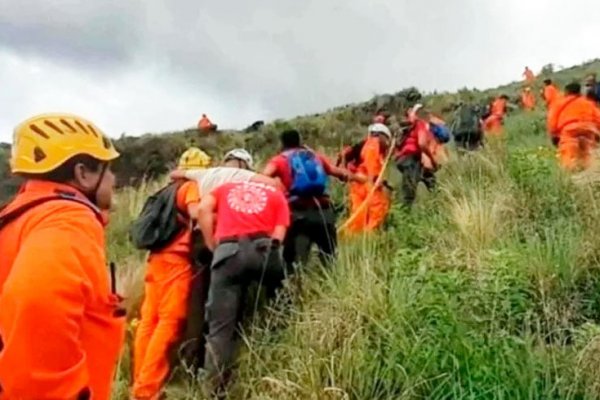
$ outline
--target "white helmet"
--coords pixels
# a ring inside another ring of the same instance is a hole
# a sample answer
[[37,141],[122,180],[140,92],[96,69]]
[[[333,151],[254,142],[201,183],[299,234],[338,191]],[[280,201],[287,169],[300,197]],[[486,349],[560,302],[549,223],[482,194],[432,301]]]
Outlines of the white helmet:
[[226,153],[224,157],[224,161],[226,162],[232,159],[239,160],[245,162],[249,169],[253,169],[253,157],[249,152],[244,149],[240,148],[236,148]]
[[379,133],[383,134],[389,138],[391,138],[391,133],[389,129],[385,124],[380,123],[376,123],[369,126],[368,131],[370,133]]

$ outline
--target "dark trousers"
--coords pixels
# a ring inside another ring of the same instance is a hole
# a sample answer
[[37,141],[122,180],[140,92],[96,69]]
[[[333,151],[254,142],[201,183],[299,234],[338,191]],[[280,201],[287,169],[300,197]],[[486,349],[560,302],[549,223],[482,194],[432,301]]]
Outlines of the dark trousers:
[[423,182],[429,191],[433,191],[437,184],[435,173],[433,170],[424,169],[421,162],[421,157],[419,153],[414,155],[406,156],[401,158],[396,161],[396,165],[402,176],[402,182],[401,187],[404,205],[411,206],[414,202],[416,198],[417,190],[419,183]]
[[243,315],[246,292],[249,285],[254,282],[258,282],[267,289],[267,296],[273,296],[277,288],[281,286],[286,274],[280,251],[280,246],[267,237],[253,240],[248,239],[220,244],[215,251],[213,263],[211,270],[211,279],[207,307],[207,317],[209,329],[207,339],[205,361],[204,366],[214,380],[213,383],[216,388],[223,388],[229,379],[230,369],[235,359],[238,347],[238,333],[237,329]]
[[460,150],[464,150],[471,151],[479,149],[483,146],[483,136],[481,132],[476,131],[472,132],[465,132],[455,133],[454,138],[456,146]]
[[210,282],[210,265],[202,265],[197,268],[192,279],[188,302],[188,309],[186,323],[182,341],[178,351],[179,359],[184,362],[185,366],[194,371],[203,366],[205,345],[206,322],[205,315],[205,308],[208,297],[208,293]]
[[206,303],[208,298],[208,293],[210,282],[210,267],[212,263],[213,254],[205,245],[202,235],[199,230],[192,231],[192,244],[190,256],[193,272],[193,277],[190,286],[187,311],[187,316],[181,342],[178,342],[176,357],[171,359],[173,367],[181,362],[188,368],[194,371],[203,366],[205,355],[205,336],[207,329],[205,314]]
[[336,218],[333,208],[329,205],[324,208],[320,208],[316,206],[312,208],[301,209],[292,207],[292,220],[285,239],[283,256],[289,270],[293,270],[294,263],[299,262],[305,265],[308,261],[313,243],[318,247],[320,260],[324,265],[328,265],[335,256],[337,245],[337,233],[335,223]]

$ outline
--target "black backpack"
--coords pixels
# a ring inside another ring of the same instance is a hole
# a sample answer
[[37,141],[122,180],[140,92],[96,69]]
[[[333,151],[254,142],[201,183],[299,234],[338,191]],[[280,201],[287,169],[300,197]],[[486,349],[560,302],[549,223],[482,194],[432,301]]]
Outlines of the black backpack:
[[452,126],[452,130],[455,135],[459,135],[470,134],[481,131],[480,120],[480,112],[476,106],[470,105],[463,105],[457,112],[454,120]]
[[340,166],[347,167],[351,162],[356,164],[360,163],[361,153],[364,146],[366,140],[363,140],[353,145],[346,147],[338,157],[336,162],[336,166]]
[[172,242],[182,230],[186,228],[187,223],[176,208],[176,198],[177,192],[181,184],[179,183],[172,183],[153,194],[147,199],[138,217],[132,224],[129,232],[131,241],[137,249],[144,250],[155,251],[160,250]]

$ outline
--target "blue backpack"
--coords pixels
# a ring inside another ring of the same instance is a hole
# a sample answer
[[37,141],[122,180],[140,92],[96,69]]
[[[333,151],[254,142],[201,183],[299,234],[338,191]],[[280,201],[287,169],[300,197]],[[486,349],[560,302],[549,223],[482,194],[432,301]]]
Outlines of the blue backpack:
[[451,134],[450,130],[447,126],[439,124],[430,123],[430,130],[436,139],[441,143],[445,143],[449,142],[451,138]]
[[290,195],[296,197],[309,197],[320,196],[325,194],[328,182],[328,176],[321,161],[313,151],[306,149],[291,150],[286,154],[292,175],[292,184],[289,191]]

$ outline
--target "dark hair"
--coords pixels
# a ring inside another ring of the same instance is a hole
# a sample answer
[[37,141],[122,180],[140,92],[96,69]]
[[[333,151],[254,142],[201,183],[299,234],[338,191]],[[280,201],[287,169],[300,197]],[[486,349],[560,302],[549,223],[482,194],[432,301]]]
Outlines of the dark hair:
[[508,95],[504,94],[503,94],[499,97],[506,100],[510,100],[509,99]]
[[552,80],[550,79],[546,79],[542,82],[546,85],[548,85],[552,84]]
[[19,174],[28,179],[37,179],[50,181],[60,183],[64,183],[72,181],[75,177],[75,166],[78,164],[82,164],[91,171],[98,172],[106,163],[91,156],[84,154],[73,156],[73,157],[64,162],[64,163],[54,170],[43,174]]
[[301,143],[300,133],[296,130],[292,129],[293,130],[287,130],[281,133],[280,138],[282,146],[284,150],[289,149],[300,147]]
[[565,90],[566,93],[569,94],[573,95],[573,94],[577,95],[581,94],[581,84],[577,82],[573,82],[566,85]]

